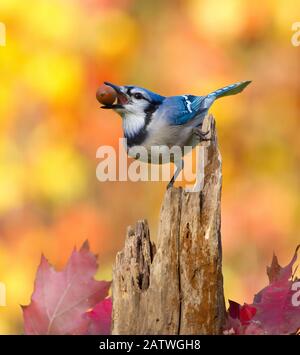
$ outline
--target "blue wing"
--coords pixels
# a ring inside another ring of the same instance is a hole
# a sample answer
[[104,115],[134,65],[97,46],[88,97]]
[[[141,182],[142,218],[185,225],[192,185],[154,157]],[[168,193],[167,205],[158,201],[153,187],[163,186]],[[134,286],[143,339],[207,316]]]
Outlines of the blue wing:
[[166,111],[167,118],[172,125],[182,125],[186,123],[194,118],[198,115],[207,111],[214,99],[209,98],[209,106],[207,100],[207,96],[181,95],[183,96],[176,96],[170,97],[165,100],[163,104]]
[[183,125],[192,120],[197,116],[199,116],[199,121],[198,119],[194,122],[198,125],[201,121],[201,117],[205,118],[204,117],[208,110],[212,104],[217,98],[230,95],[234,95],[242,91],[245,87],[251,83],[251,81],[245,81],[237,83],[225,87],[215,91],[206,96],[201,96],[187,95],[167,97],[162,103],[161,108],[161,112],[163,117],[168,120],[171,125]]

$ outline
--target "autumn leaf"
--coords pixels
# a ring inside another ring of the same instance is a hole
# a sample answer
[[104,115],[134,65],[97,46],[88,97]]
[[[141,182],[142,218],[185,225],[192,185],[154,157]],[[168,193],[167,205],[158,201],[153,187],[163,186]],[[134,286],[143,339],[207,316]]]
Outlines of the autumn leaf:
[[258,324],[251,322],[253,318],[257,311],[255,307],[251,305],[246,304],[246,303],[242,306],[236,302],[229,300],[229,304],[228,315],[225,334],[234,334],[238,335],[247,334],[262,334],[262,330]]
[[247,325],[256,313],[256,308],[250,305],[246,304],[242,306],[237,303],[233,301],[229,300],[230,307],[229,308],[229,314],[232,318],[240,320],[242,325]]
[[[267,272],[269,279],[269,285],[255,295],[252,305],[246,305],[242,306],[233,301],[229,301],[228,315],[225,334],[295,334],[300,328],[300,290],[300,284],[293,274],[293,267],[297,259],[297,254],[300,244],[296,249],[292,259],[287,266],[281,267],[276,256],[274,254],[271,266],[267,268]],[[298,298],[294,297],[299,294]]]
[[292,301],[292,298],[296,291],[292,287],[296,281],[293,277],[293,266],[297,259],[297,252],[300,246],[298,246],[290,263],[286,267],[282,268],[274,259],[270,268],[268,268],[269,272],[269,278],[272,282],[255,296],[253,305],[257,308],[257,312],[253,320],[262,324],[266,334],[295,334],[300,327],[300,306],[295,306]]
[[88,330],[88,334],[91,335],[110,335],[111,325],[112,303],[112,302],[111,298],[107,298],[97,304],[91,311],[87,312],[86,316],[90,319],[89,327]]
[[[93,280],[98,267],[97,263],[96,256],[90,252],[88,243],[86,241],[78,252],[75,248],[63,271],[57,271],[52,267],[44,256],[42,256],[35,280],[34,291],[31,298],[31,303],[27,306],[22,307],[23,311],[25,334],[87,334],[91,323],[91,319],[85,316],[86,312],[93,308],[100,302],[104,300],[108,293],[110,282]],[[107,318],[104,323],[107,324]],[[98,320],[101,321],[99,315]]]

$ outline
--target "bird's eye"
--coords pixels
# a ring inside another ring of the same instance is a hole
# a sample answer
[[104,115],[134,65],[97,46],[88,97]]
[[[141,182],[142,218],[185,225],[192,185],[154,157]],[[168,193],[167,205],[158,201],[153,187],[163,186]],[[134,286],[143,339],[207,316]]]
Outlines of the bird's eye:
[[139,100],[142,99],[143,99],[143,95],[140,93],[135,93],[134,96],[134,98]]

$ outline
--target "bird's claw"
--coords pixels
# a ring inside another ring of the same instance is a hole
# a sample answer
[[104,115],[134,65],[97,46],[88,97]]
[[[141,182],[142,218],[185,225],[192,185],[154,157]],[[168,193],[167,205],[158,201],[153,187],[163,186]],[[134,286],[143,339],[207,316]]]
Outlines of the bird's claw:
[[195,132],[196,136],[201,140],[199,141],[211,141],[212,138],[210,137],[208,138],[207,136],[210,132],[210,130],[209,130],[205,132],[202,131],[201,128],[197,128],[196,130],[195,128]]

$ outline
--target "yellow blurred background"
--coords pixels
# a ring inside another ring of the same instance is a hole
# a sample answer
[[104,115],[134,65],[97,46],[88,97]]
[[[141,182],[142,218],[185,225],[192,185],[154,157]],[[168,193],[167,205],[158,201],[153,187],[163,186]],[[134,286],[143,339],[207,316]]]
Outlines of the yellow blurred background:
[[275,250],[283,264],[288,261],[300,239],[300,146],[299,142],[300,120],[300,47],[292,47],[291,40],[293,23],[300,20],[300,0],[167,0],[163,1],[111,0],[0,0],[0,21],[6,25],[6,47],[0,47],[0,280],[7,287],[7,307],[0,307],[0,334],[23,333],[21,305],[29,303],[37,267],[42,253],[59,269],[63,266],[75,245],[80,246],[85,239],[89,239],[92,251],[99,255],[100,268],[98,278],[110,279],[115,254],[123,247],[126,226],[141,218],[148,218],[154,240],[157,229],[159,211],[166,183],[97,182],[95,174],[97,164],[96,149],[102,145],[118,146],[118,138],[122,136],[121,121],[113,112],[101,110],[95,98],[95,90],[105,80],[121,84],[133,84],[142,86],[165,95],[172,95],[188,93],[201,95],[228,84],[242,80],[254,80],[242,95],[220,99],[211,109],[216,117],[223,164],[222,230],[223,248],[223,263],[226,297],[239,302],[251,302],[253,295],[267,283],[265,268]]

